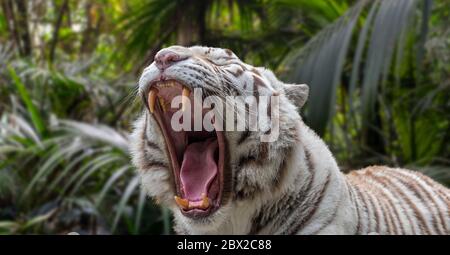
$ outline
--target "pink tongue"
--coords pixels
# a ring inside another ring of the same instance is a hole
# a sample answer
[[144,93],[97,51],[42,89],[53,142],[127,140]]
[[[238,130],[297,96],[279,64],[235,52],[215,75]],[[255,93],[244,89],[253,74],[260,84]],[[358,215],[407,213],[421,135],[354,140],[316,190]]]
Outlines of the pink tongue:
[[216,138],[210,138],[204,141],[189,144],[185,150],[182,164],[180,172],[180,177],[184,192],[185,198],[191,201],[196,201],[201,199],[202,192],[208,195],[208,188],[210,184],[214,179],[217,174],[217,166],[214,155],[216,150],[218,147],[218,143]]

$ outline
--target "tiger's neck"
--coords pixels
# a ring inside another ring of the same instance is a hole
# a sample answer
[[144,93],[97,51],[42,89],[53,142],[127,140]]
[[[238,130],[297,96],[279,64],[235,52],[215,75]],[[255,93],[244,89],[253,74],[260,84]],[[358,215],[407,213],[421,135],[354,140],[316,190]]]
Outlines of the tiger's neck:
[[[346,180],[343,174],[340,170],[332,154],[322,139],[318,136],[308,127],[305,124],[301,123],[298,129],[299,133],[299,141],[296,145],[295,153],[292,157],[289,171],[294,173],[290,183],[283,192],[279,193],[279,199],[272,202],[272,207],[277,208],[281,211],[275,220],[270,224],[261,229],[260,233],[295,234],[317,234],[324,233],[345,234],[347,230],[349,235],[355,228],[353,218],[356,218],[350,198]],[[347,215],[344,217],[338,217],[342,215]],[[264,212],[264,208],[259,212]]]
[[[276,189],[267,188],[267,192],[253,199],[249,199],[233,202],[232,208],[229,218],[221,225],[211,229],[207,234],[303,234],[336,233],[349,234],[356,228],[355,223],[356,216],[353,210],[344,176],[340,171],[333,156],[323,141],[304,124],[300,123],[297,129],[299,141],[290,148],[289,153],[279,153],[278,157],[284,157],[285,164],[283,169],[286,173]],[[343,214],[346,217],[338,217]],[[268,167],[277,167],[273,165]]]

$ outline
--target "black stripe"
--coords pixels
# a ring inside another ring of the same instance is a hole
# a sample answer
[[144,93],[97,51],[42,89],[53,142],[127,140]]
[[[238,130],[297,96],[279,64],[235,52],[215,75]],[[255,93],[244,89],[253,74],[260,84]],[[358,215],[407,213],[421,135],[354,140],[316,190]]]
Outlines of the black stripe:
[[325,228],[331,224],[336,217],[338,210],[339,204],[338,202],[335,208],[333,213],[329,219],[327,219],[327,221],[323,224],[322,225],[320,228],[310,235],[316,235]]
[[256,68],[252,68],[254,69],[251,69],[251,73],[252,72],[257,75],[260,76],[261,76],[261,75],[257,69]]
[[[309,197],[307,192],[311,189],[315,174],[312,168],[303,169],[303,171],[309,172],[309,178],[307,181],[297,193],[293,194],[288,194],[283,196],[281,201],[279,201],[266,205],[261,209],[260,214],[264,215],[264,221],[257,221],[263,216],[257,217],[256,216],[252,226],[251,233],[254,234],[259,233],[260,230],[265,226],[270,223],[274,226],[278,222],[280,226],[285,223],[287,218],[292,218],[295,212],[300,211],[302,212],[304,208],[307,209],[309,208],[309,204],[304,201]],[[303,178],[303,176],[297,176],[293,183],[300,182],[299,178]],[[281,166],[283,168],[290,156],[287,156]],[[291,155],[291,150],[286,153],[281,153],[284,155]],[[305,182],[307,180],[302,179],[301,182]],[[313,164],[307,164],[307,166],[311,166]],[[278,179],[281,180],[281,177]]]
[[[396,225],[397,234],[406,234],[400,217],[396,208],[392,203],[391,199],[388,198],[387,200],[389,205],[392,209],[394,213],[393,218],[394,216],[396,220],[397,219],[400,229],[400,232],[398,232],[398,228],[397,224],[394,225]],[[395,223],[395,221],[393,222]]]
[[258,164],[257,157],[253,155],[249,155],[245,157],[243,156],[239,158],[237,167],[240,169],[242,169],[245,165],[252,164]]
[[162,151],[162,149],[155,143],[147,139],[146,143],[149,148],[160,151],[161,153]]
[[[262,187],[259,186],[259,183],[252,183],[251,185],[244,175],[243,179],[237,179],[240,173],[243,168],[252,163],[254,167],[258,167],[266,163],[266,161],[260,159],[260,155],[256,156],[252,155],[249,155],[245,157],[241,157],[238,161],[237,168],[235,172],[234,177],[233,186],[235,190],[235,198],[238,200],[250,199],[254,198],[257,193],[262,191]],[[237,191],[237,186],[238,182],[243,183],[243,187]]]
[[292,152],[292,148],[287,148],[283,150],[280,155],[283,155],[284,157],[278,168],[276,176],[273,181],[272,188],[274,191],[279,190],[282,188],[280,187],[284,180],[287,172],[288,172],[287,165],[288,160],[292,159],[291,158]]
[[144,149],[145,145],[145,141],[147,140],[146,135],[147,128],[148,122],[148,115],[149,114],[145,113],[145,117],[144,126],[142,131],[141,138],[142,143],[141,146],[142,150]]
[[258,76],[253,75],[254,81],[254,85],[256,85],[258,87],[267,87],[263,80]]
[[380,196],[376,196],[379,202],[380,203],[378,203],[381,209],[386,227],[387,231],[387,233],[391,234],[395,234],[393,227],[394,224],[391,217],[391,213],[389,212],[385,202],[385,200],[381,193],[377,192],[377,194]]
[[284,211],[292,209],[293,205],[292,201],[295,198],[287,193],[277,200],[263,206],[255,215],[252,219],[251,229],[248,234],[251,235],[259,234],[262,229],[270,224],[274,225],[276,221],[282,213]]
[[238,200],[245,200],[249,199],[250,200],[255,198],[256,194],[260,193],[264,190],[263,189],[257,182],[256,185],[251,185],[245,177],[244,180],[240,180],[244,182],[244,187],[246,187],[240,190],[236,191],[235,192],[235,199]]
[[[379,202],[376,196],[369,191],[371,190],[366,190],[368,201],[371,206],[373,209],[373,214],[375,221],[375,231],[376,233],[380,233],[380,221],[381,215],[379,214],[379,210],[378,206],[376,206]],[[376,202],[374,201],[375,199],[376,201]]]
[[311,153],[305,146],[304,151],[305,157],[308,169],[308,170],[312,172],[315,168],[315,166],[313,162]]
[[147,160],[144,164],[145,170],[150,170],[150,168],[158,167],[163,168],[168,168],[168,167],[167,163],[161,161],[151,160]]
[[[424,218],[420,211],[415,205],[401,189],[401,188],[397,187],[395,183],[394,183],[388,178],[381,176],[376,176],[371,173],[367,173],[370,175],[374,178],[377,178],[382,179],[390,184],[389,187],[391,187],[399,194],[401,199],[406,202],[413,212],[414,216],[418,220],[419,226],[418,226],[420,230],[428,234],[430,234],[428,229]],[[411,220],[407,211],[405,209],[405,214],[408,218],[411,224],[412,227],[413,225]],[[413,234],[417,234],[416,233],[413,227]],[[403,203],[398,203],[401,204]]]
[[251,133],[249,130],[246,130],[242,132],[241,135],[238,140],[237,145],[241,145],[244,141],[250,137]]
[[359,200],[359,196],[355,193],[353,185],[350,184],[348,185],[349,189],[349,193],[355,207],[357,215],[357,225],[356,229],[355,234],[360,234],[361,228],[361,220],[360,211],[359,213],[360,206],[358,202]]
[[[404,232],[404,228],[403,228],[401,220],[396,209],[389,196],[388,197],[389,192],[384,189],[389,190],[383,183],[375,179],[373,180],[378,183],[382,188],[377,187],[384,196],[385,205],[387,209],[386,209],[389,213],[389,218],[391,221],[394,229],[393,234],[403,234]],[[400,225],[400,231],[398,225]]]
[[330,171],[328,171],[328,174],[324,183],[321,188],[319,192],[314,194],[314,195],[310,193],[306,196],[309,200],[304,200],[303,206],[300,206],[299,209],[304,210],[305,210],[306,214],[302,213],[297,221],[297,224],[293,224],[291,229],[287,229],[283,234],[287,234],[292,235],[298,233],[312,217],[314,215],[323,199],[323,196],[329,184],[330,178]]
[[[369,206],[367,202],[367,200],[365,196],[360,189],[359,185],[355,184],[353,187],[356,192],[357,196],[362,199],[360,201],[364,204],[362,208],[366,217],[363,217],[367,219],[367,223],[366,230],[365,232],[360,232],[360,234],[367,234],[371,229],[370,219],[369,210]],[[357,178],[359,177],[354,177]]]
[[[392,175],[397,177],[399,181],[415,194],[416,197],[419,198],[423,205],[431,209],[431,207],[435,207],[437,210],[439,216],[441,216],[440,213],[438,206],[432,196],[428,193],[426,189],[424,188],[417,182],[412,178],[411,177],[406,175],[399,172],[391,172]],[[440,231],[440,234],[447,234],[442,232],[441,232],[438,225],[439,225],[438,219],[443,219],[440,217],[436,217],[433,212],[431,216],[433,224],[434,229],[439,233]],[[423,197],[422,192],[424,192],[427,197],[427,198]],[[430,207],[429,201],[431,201],[432,205]],[[405,179],[409,179],[409,182],[405,181]],[[417,185],[412,185],[412,183],[414,183]]]
[[[406,209],[403,205],[404,204],[402,200],[401,202],[397,203],[401,208],[401,211],[403,211],[411,227],[413,234],[416,234],[415,230],[414,225]],[[395,195],[399,195],[397,194],[400,193],[399,189],[392,183],[390,183],[390,191],[391,191],[393,196],[398,199]],[[384,180],[386,180],[386,177],[382,177],[382,176],[379,177],[370,173],[368,174],[376,181],[377,181],[383,185],[387,188],[387,185],[378,178],[380,178]],[[400,196],[401,197],[402,197],[401,193]]]
[[233,54],[233,52],[229,49],[224,49],[225,53],[229,56],[231,57]]

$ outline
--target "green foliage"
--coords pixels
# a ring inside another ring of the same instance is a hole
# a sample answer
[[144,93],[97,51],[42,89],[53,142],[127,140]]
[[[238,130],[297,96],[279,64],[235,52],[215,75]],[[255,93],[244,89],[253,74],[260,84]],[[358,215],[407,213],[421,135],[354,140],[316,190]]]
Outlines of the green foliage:
[[45,133],[45,127],[42,118],[31,100],[31,99],[25,87],[25,86],[17,75],[14,69],[10,67],[8,67],[11,76],[13,80],[14,85],[16,86],[18,93],[25,104],[34,125],[40,135],[44,135]]
[[[246,62],[271,68],[286,80],[310,84],[311,92],[304,114],[306,121],[329,143],[344,171],[372,164],[385,164],[416,169],[450,186],[450,39],[448,1],[413,0],[339,1],[284,0],[220,1],[151,0],[141,1],[69,1],[66,9],[63,1],[31,1],[27,13],[20,13],[17,8],[6,10],[3,5],[0,14],[0,234],[37,233],[65,233],[75,231],[94,234],[105,233],[139,234],[144,233],[171,233],[171,213],[153,203],[141,189],[128,153],[128,136],[131,124],[141,109],[135,84],[142,69],[160,48],[173,44],[198,44],[230,48]],[[5,11],[28,17],[28,26],[6,18]]]

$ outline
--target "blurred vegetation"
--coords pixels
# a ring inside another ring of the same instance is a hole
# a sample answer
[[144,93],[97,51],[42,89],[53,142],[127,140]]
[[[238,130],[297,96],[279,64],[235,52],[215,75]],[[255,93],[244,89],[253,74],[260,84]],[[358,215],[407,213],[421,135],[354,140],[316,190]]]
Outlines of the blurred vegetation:
[[311,94],[303,114],[306,122],[327,141],[344,171],[372,164],[385,164],[419,170],[448,186],[450,182],[450,15],[450,1],[412,0],[180,0],[146,0],[142,1],[108,0],[91,1],[59,0],[1,0],[0,25],[0,234],[37,233],[66,233],[72,231],[83,233],[150,234],[171,233],[171,214],[151,201],[140,191],[135,172],[129,161],[127,138],[132,123],[141,107],[136,97],[136,82],[143,67],[149,64],[158,50],[171,44],[190,45],[196,44],[229,48],[249,64],[270,67],[285,81],[310,84]]

